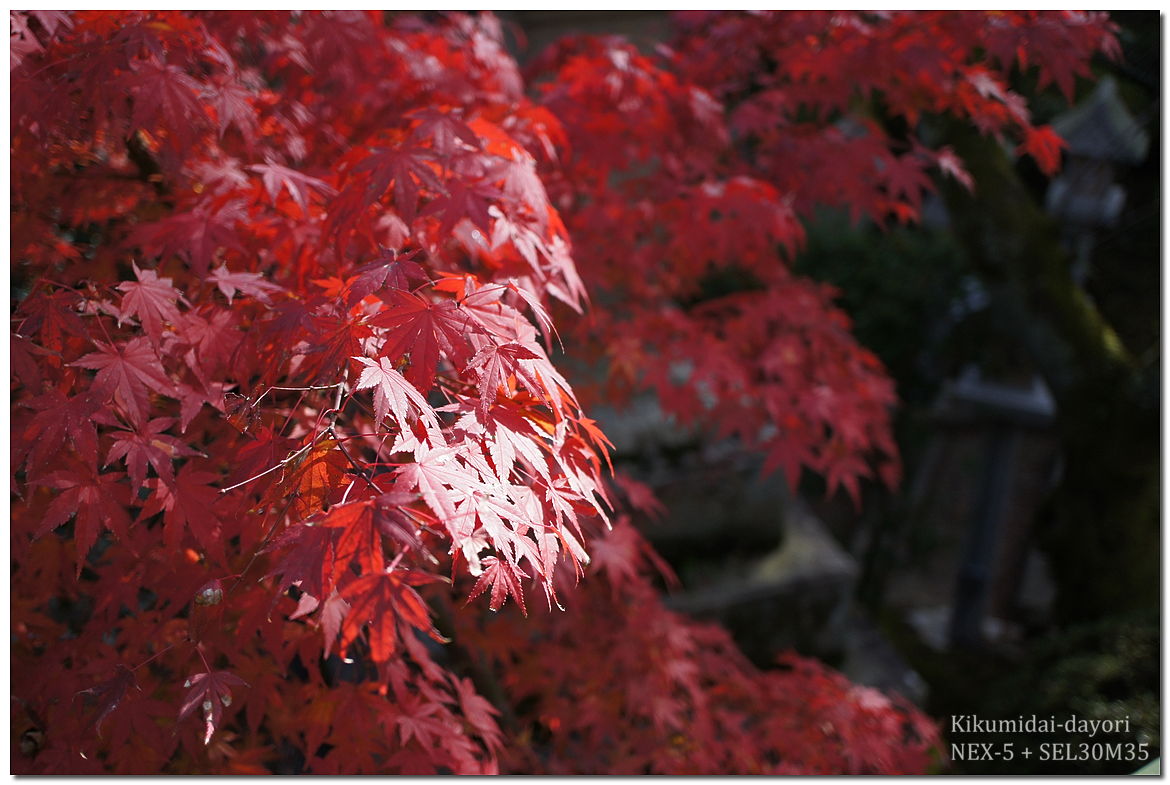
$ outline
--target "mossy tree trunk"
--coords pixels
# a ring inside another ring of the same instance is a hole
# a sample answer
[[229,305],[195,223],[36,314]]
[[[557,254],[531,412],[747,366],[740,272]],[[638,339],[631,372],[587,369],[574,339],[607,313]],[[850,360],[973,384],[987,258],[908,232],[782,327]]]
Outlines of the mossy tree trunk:
[[1000,144],[956,123],[946,129],[947,140],[965,160],[978,188],[973,194],[952,181],[943,184],[943,192],[958,238],[990,293],[997,323],[1026,347],[1056,398],[1063,463],[1062,479],[1047,509],[1040,530],[1041,545],[1048,552],[1058,587],[1057,616],[1062,623],[1095,619],[1117,612],[1157,606],[1159,599],[1160,417],[1156,359],[1137,360],[1071,274],[1071,257],[1060,242],[1058,229],[1020,179]]

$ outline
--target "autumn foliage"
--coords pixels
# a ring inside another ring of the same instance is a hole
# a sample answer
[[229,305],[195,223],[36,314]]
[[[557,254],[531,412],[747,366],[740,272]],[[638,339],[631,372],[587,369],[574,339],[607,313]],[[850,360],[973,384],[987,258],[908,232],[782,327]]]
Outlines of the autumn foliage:
[[[818,205],[842,206],[877,222],[915,219],[934,170],[967,181],[960,159],[914,136],[919,118],[948,113],[1019,144],[1049,171],[1058,163],[1059,141],[1007,86],[1012,71],[1039,66],[1039,80],[1069,92],[1091,54],[1113,44],[1104,18],[1069,14],[863,14],[683,15],[674,49],[650,56],[617,39],[569,39],[542,55],[522,77],[492,15],[427,17],[355,13],[14,12],[11,16],[12,477],[12,762],[17,773],[488,772],[922,772],[934,761],[935,727],[914,709],[792,655],[764,673],[742,658],[726,633],[663,610],[654,583],[669,572],[630,522],[650,505],[641,487],[611,478],[607,440],[581,404],[653,388],[668,411],[759,450],[793,482],[807,469],[856,496],[865,476],[896,484],[899,468],[887,418],[895,394],[877,359],[854,342],[829,290],[792,275],[787,265],[802,243],[801,219]],[[579,395],[564,375],[562,355],[605,366]]]

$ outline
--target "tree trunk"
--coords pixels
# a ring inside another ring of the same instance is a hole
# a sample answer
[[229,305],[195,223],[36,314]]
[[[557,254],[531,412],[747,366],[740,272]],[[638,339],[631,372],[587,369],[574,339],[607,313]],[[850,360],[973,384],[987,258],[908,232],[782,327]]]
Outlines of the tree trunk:
[[1064,459],[1061,481],[1040,522],[1040,541],[1050,558],[1058,589],[1057,616],[1060,622],[1084,621],[1132,609],[1156,607],[1159,601],[1160,413],[1156,363],[1138,363],[1071,274],[1071,257],[1060,243],[1057,227],[1024,186],[1000,145],[955,122],[947,130],[947,139],[965,161],[977,185],[973,194],[951,180],[941,186],[957,235],[992,297],[997,323],[1025,345],[1058,401],[1057,427]]

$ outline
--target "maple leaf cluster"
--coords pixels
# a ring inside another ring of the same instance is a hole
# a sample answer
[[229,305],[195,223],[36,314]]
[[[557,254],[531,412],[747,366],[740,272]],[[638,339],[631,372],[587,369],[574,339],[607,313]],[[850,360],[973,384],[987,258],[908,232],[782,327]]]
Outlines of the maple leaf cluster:
[[852,683],[815,661],[788,653],[778,659],[777,667],[763,672],[745,658],[722,627],[691,621],[663,608],[652,578],[673,576],[624,516],[594,544],[594,557],[611,582],[586,582],[567,599],[567,612],[543,618],[541,645],[531,646],[531,623],[515,613],[487,618],[461,617],[457,637],[470,642],[501,669],[503,686],[529,735],[507,747],[503,765],[512,770],[540,770],[559,775],[605,773],[622,775],[733,772],[748,774],[902,774],[926,772],[938,763],[939,728],[905,701]]
[[552,47],[529,67],[541,101],[559,121],[569,150],[546,177],[549,192],[566,217],[586,284],[600,307],[572,325],[579,340],[593,342],[608,360],[608,378],[599,395],[609,401],[639,390],[653,390],[665,410],[683,424],[698,423],[764,454],[767,469],[780,469],[795,488],[803,470],[825,476],[830,494],[842,486],[857,503],[863,478],[897,485],[901,470],[888,419],[896,394],[877,358],[852,338],[849,318],[833,305],[835,290],[792,274],[789,265],[805,240],[802,222],[821,208],[835,208],[880,225],[918,220],[933,171],[976,188],[952,149],[930,145],[918,134],[931,118],[948,117],[1020,145],[1049,174],[1059,165],[1062,141],[1048,126],[1034,126],[1025,98],[1009,88],[1015,72],[1035,68],[1040,86],[1057,83],[1067,98],[1095,53],[1118,54],[1112,26],[1104,15],[1066,12],[785,12],[687,12],[677,15],[679,33],[671,46],[648,55],[619,38],[569,38]]
[[[793,478],[802,465],[855,492],[873,454],[887,480],[897,472],[886,416],[894,394],[877,361],[854,343],[829,291],[793,277],[782,262],[800,245],[799,215],[826,177],[781,173],[836,137],[792,122],[745,154],[744,133],[768,136],[758,112],[727,113],[745,89],[689,36],[668,60],[647,59],[625,44],[580,39],[540,62],[557,75],[529,97],[494,16],[366,13],[11,12],[12,528],[13,769],[28,773],[427,773],[565,769],[574,758],[597,770],[829,770],[921,770],[934,739],[924,718],[794,659],[782,675],[753,672],[724,636],[663,611],[650,586],[657,558],[629,523],[621,504],[653,510],[654,499],[632,481],[610,486],[608,443],[557,366],[561,327],[571,348],[609,358],[614,380],[656,387],[669,409],[760,447]],[[999,32],[978,41],[1000,65],[972,83],[971,106],[924,106],[1030,132],[998,80],[1034,39],[1076,50],[1044,66],[1044,78],[1066,88],[1104,27],[1094,16],[1080,28],[1044,15],[987,21]],[[892,204],[917,205],[921,169],[887,152],[868,182]],[[826,713],[841,717],[824,760],[774,737]],[[720,265],[757,282],[732,296],[710,297],[702,283]],[[913,158],[963,176],[958,160],[915,144]],[[763,725],[751,725],[764,697],[792,710]],[[669,651],[654,678],[615,696],[646,674],[645,653]],[[750,22],[723,17],[715,50]],[[787,59],[812,86],[837,77]],[[627,723],[675,735],[622,734]],[[925,69],[917,79],[929,85],[952,78]],[[807,101],[782,75],[772,87]],[[628,742],[599,758],[616,733]],[[862,194],[840,197],[876,211]]]
[[[437,26],[367,14],[188,14],[173,12],[42,14],[13,15],[13,251],[20,294],[11,334],[15,389],[13,547],[20,674],[51,671],[61,678],[23,680],[21,718],[41,726],[47,741],[32,770],[71,771],[105,763],[118,770],[246,769],[259,761],[261,725],[269,748],[295,744],[308,770],[492,771],[501,744],[491,710],[458,719],[476,698],[468,683],[440,666],[416,633],[441,641],[425,596],[436,585],[471,578],[473,598],[490,582],[493,610],[535,586],[554,605],[554,573],[566,558],[578,575],[588,563],[580,517],[607,515],[601,471],[607,446],[551,360],[550,300],[580,310],[584,294],[558,212],[550,205],[523,139],[530,107],[492,18],[458,17]],[[204,723],[201,732],[172,735],[146,752],[87,737],[72,710],[86,696],[97,699],[94,727]],[[300,717],[332,676],[323,670],[353,660],[373,673],[337,705],[347,720],[281,728],[275,716]],[[325,752],[364,712],[385,731],[358,756]],[[82,618],[68,619],[45,604],[84,603]],[[174,691],[185,682],[182,702],[151,699]]]

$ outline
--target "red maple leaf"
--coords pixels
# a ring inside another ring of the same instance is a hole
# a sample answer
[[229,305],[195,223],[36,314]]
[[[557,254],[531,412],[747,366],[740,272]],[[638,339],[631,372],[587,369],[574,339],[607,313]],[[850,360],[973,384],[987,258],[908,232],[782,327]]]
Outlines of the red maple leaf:
[[368,626],[370,655],[375,662],[389,661],[398,648],[400,639],[417,629],[425,632],[438,642],[444,640],[431,625],[429,611],[424,601],[412,587],[443,580],[437,576],[419,571],[398,569],[387,572],[362,576],[349,583],[340,593],[351,605],[341,627],[341,646],[343,650],[358,638],[364,626]]
[[1059,136],[1051,126],[1041,126],[1034,128],[1030,128],[1025,131],[1025,141],[1020,147],[1020,151],[1028,154],[1033,157],[1044,174],[1051,176],[1060,169],[1062,151],[1067,147],[1067,143]]
[[35,477],[44,465],[64,448],[67,441],[71,442],[83,460],[92,465],[96,464],[98,444],[94,416],[102,407],[102,395],[89,390],[68,399],[55,389],[49,389],[40,396],[26,404],[38,411],[21,434],[23,445],[14,440],[13,449],[13,462],[19,466],[23,449],[28,451],[24,466],[30,477]]
[[297,518],[306,518],[326,508],[332,501],[336,501],[342,490],[339,486],[349,467],[347,459],[335,439],[320,439],[307,451],[285,463],[285,472],[278,482],[273,483],[264,497],[265,503],[272,504],[288,505]]
[[975,187],[973,179],[963,164],[961,160],[950,147],[943,147],[934,153],[935,162],[942,172],[952,177],[968,190],[973,192]]
[[448,236],[456,225],[466,219],[481,230],[485,236],[492,236],[492,221],[489,208],[504,197],[503,193],[488,181],[453,178],[446,183],[446,192],[435,199],[424,208],[420,215],[443,215],[438,231],[440,236]]
[[66,290],[60,290],[51,292],[41,292],[22,301],[17,310],[18,320],[13,331],[25,336],[39,335],[43,343],[50,345],[57,345],[63,335],[87,336],[88,332],[77,312],[81,299],[77,292]]
[[325,196],[333,196],[337,191],[326,182],[270,161],[264,164],[258,164],[247,167],[252,171],[262,175],[263,185],[274,205],[277,203],[277,198],[282,190],[286,191],[302,211],[303,215],[308,216],[309,193],[314,191]]
[[504,401],[491,408],[484,414],[479,407],[474,407],[467,403],[460,403],[459,411],[463,413],[457,423],[458,428],[478,438],[488,437],[488,448],[496,475],[501,482],[508,482],[518,457],[524,461],[526,468],[534,471],[547,482],[552,482],[543,439],[548,435],[537,423],[525,416],[526,411],[513,401]]
[[396,707],[395,723],[399,731],[399,740],[404,746],[413,738],[425,749],[433,748],[437,742],[448,734],[449,730],[443,718],[434,716],[443,707],[439,704],[412,694],[406,694]]
[[432,408],[415,387],[402,374],[397,371],[386,357],[381,357],[377,362],[365,357],[353,357],[365,366],[355,387],[356,390],[374,388],[375,425],[381,425],[387,414],[392,411],[400,429],[404,433],[411,432],[410,422],[412,413],[421,418],[432,432],[438,432],[440,426]]
[[[244,336],[239,328],[240,324],[239,316],[228,310],[205,309],[208,319],[198,313],[189,312],[184,315],[177,329],[178,343],[188,349],[183,353],[183,358],[204,389],[203,401],[214,403],[218,397],[214,393],[206,394],[217,387],[217,383],[225,369],[230,367]],[[180,382],[178,397],[185,403],[190,394]],[[183,420],[187,422],[188,405],[184,405]]]
[[119,663],[115,668],[115,672],[112,677],[90,688],[80,691],[77,695],[84,695],[98,703],[97,715],[90,722],[100,737],[102,723],[120,704],[131,687],[141,690],[132,670]]
[[324,639],[324,656],[328,657],[332,645],[337,639],[343,622],[350,609],[350,604],[334,590],[321,606],[320,622]]
[[622,471],[613,475],[614,482],[625,494],[630,507],[634,510],[642,513],[653,519],[662,519],[667,513],[667,509],[657,497],[652,488],[646,484],[637,480]]
[[254,297],[264,303],[269,303],[269,293],[283,291],[282,287],[267,281],[262,275],[248,272],[231,272],[226,265],[222,264],[207,276],[208,281],[215,284],[228,300],[230,305],[237,291]]
[[425,546],[419,535],[419,526],[408,513],[407,505],[415,501],[414,495],[397,489],[392,489],[373,498],[374,521],[382,536],[403,550],[413,550],[419,553],[426,553]]
[[481,150],[482,143],[474,131],[465,123],[453,114],[433,107],[428,107],[412,113],[413,118],[419,120],[411,135],[411,139],[419,141],[429,140],[435,151],[442,157],[448,157],[460,149],[457,140],[461,141],[473,150]]
[[479,484],[476,475],[462,466],[455,457],[455,449],[429,449],[424,445],[415,453],[415,462],[400,467],[397,472],[405,488],[416,488],[432,511],[455,533],[459,532],[455,503],[461,496],[471,493]]
[[301,591],[319,600],[331,593],[334,584],[335,544],[339,534],[337,529],[301,523],[290,527],[263,549],[261,553],[276,551],[284,552],[282,558],[265,577],[282,576],[276,592],[281,594],[292,585],[297,585]]
[[363,351],[363,342],[372,332],[366,324],[349,318],[348,315],[328,311],[312,315],[309,320],[310,328],[304,335],[305,343],[296,350],[304,357],[304,372],[315,385],[335,381],[347,359]]
[[502,745],[503,739],[496,719],[500,714],[499,710],[477,692],[471,679],[452,676],[450,680],[455,690],[464,717],[491,749],[497,749]]
[[176,323],[179,319],[179,312],[175,303],[183,298],[180,292],[174,288],[170,278],[160,278],[155,270],[141,270],[132,262],[132,267],[138,279],[138,282],[126,281],[119,284],[118,289],[124,292],[119,315],[119,324],[123,319],[137,316],[143,328],[155,344],[159,343],[164,322]]
[[247,682],[229,671],[217,670],[197,674],[188,678],[184,686],[189,688],[178,715],[180,721],[200,710],[204,726],[203,741],[206,746],[223,718],[223,709],[231,705],[232,701],[231,687],[248,686]]
[[307,593],[303,594],[299,600],[297,610],[289,616],[290,620],[306,616],[320,610],[318,622],[324,637],[324,656],[328,657],[333,644],[336,640],[342,623],[351,606],[342,598],[335,588],[322,604],[315,596]]
[[386,306],[369,320],[369,324],[388,330],[379,355],[394,360],[407,355],[410,363],[406,370],[406,377],[425,395],[432,387],[439,359],[443,354],[456,364],[464,362],[471,352],[467,336],[471,326],[467,315],[451,300],[431,302],[417,295],[399,290],[390,290],[382,298]]
[[134,95],[133,122],[138,128],[154,133],[161,127],[167,133],[171,145],[180,151],[191,147],[201,126],[206,125],[207,118],[198,96],[202,91],[202,86],[178,67],[173,65],[139,61],[136,71],[125,78],[125,84]]
[[167,396],[175,394],[174,385],[166,375],[157,354],[146,338],[136,338],[125,344],[109,344],[95,340],[98,351],[86,355],[72,364],[76,366],[96,370],[95,387],[113,396],[114,401],[125,411],[133,424],[140,426],[145,423],[149,407],[148,388]]
[[490,177],[502,176],[502,189],[505,196],[528,211],[542,229],[547,222],[548,212],[548,197],[543,183],[530,156],[518,150],[513,152],[513,159],[501,159],[492,166]]
[[203,89],[202,96],[215,111],[218,134],[221,140],[229,126],[234,125],[242,135],[246,143],[250,145],[254,143],[257,129],[257,121],[256,112],[252,104],[254,94],[233,77],[218,77],[209,82]]
[[486,556],[481,561],[483,571],[468,597],[468,603],[491,587],[489,606],[493,611],[498,611],[505,603],[509,595],[515,598],[523,614],[527,614],[520,578],[529,576],[516,566],[494,556]]
[[896,199],[902,200],[916,209],[921,203],[923,193],[931,188],[931,182],[924,172],[924,164],[918,157],[910,155],[890,156],[881,160],[885,168],[884,175],[888,192]]
[[332,580],[336,581],[344,570],[356,563],[362,574],[374,574],[382,571],[384,564],[380,527],[376,518],[375,499],[370,498],[334,507],[318,525],[335,529],[339,532],[334,545],[335,560]]
[[235,228],[238,223],[248,221],[242,201],[237,200],[224,203],[213,202],[201,204],[190,212],[177,213],[154,223],[141,225],[130,236],[128,243],[138,245],[149,255],[165,259],[175,255],[185,258],[196,275],[205,276],[222,248],[244,251]]
[[59,493],[51,503],[34,535],[34,539],[44,536],[76,515],[74,534],[76,545],[77,573],[79,574],[90,549],[95,543],[102,528],[107,528],[124,539],[131,523],[127,508],[130,503],[130,488],[120,480],[126,475],[120,472],[100,474],[88,467],[78,470],[62,470],[53,472],[38,480],[37,484],[57,489]]
[[527,367],[521,365],[521,360],[541,360],[542,356],[522,345],[514,342],[500,344],[490,344],[481,349],[468,363],[465,370],[471,372],[478,371],[479,412],[485,419],[488,411],[497,400],[497,391],[502,387],[507,390],[510,377],[515,376],[522,380],[532,394],[544,398],[546,390],[538,377]]
[[109,727],[110,760],[119,771],[147,775],[160,771],[170,758],[179,742],[179,736],[173,732],[174,702],[152,698],[142,694],[133,694],[119,706],[117,721]]
[[421,283],[427,280],[427,274],[420,264],[412,260],[413,254],[399,256],[397,252],[392,250],[384,250],[376,260],[358,269],[355,276],[348,282],[346,294],[346,304],[352,306],[368,296],[385,288],[407,291],[411,288],[411,283]]
[[140,521],[161,511],[164,515],[164,541],[168,548],[176,549],[181,545],[184,532],[190,531],[198,544],[222,559],[224,544],[218,533],[221,523],[213,507],[220,495],[217,489],[210,484],[220,481],[217,474],[197,469],[193,463],[187,462],[178,473],[172,486],[159,481],[155,483],[154,492],[147,501],[139,516]]
[[362,189],[367,204],[383,195],[393,182],[394,189],[393,199],[396,211],[408,227],[412,224],[416,215],[421,185],[436,193],[442,193],[444,188],[431,163],[435,157],[434,152],[414,145],[395,148],[373,148],[367,158],[353,168],[355,172],[370,172],[367,179],[359,180],[353,187]]
[[596,539],[591,543],[592,563],[593,568],[607,573],[615,593],[623,585],[635,581],[639,573],[653,570],[660,574],[669,585],[678,585],[678,580],[672,569],[657,554],[637,529],[631,524],[626,516],[621,516],[604,536]]
[[155,418],[137,431],[119,430],[110,434],[115,441],[107,453],[106,465],[120,458],[124,459],[133,487],[140,488],[145,484],[147,464],[153,466],[159,478],[169,485],[173,485],[175,481],[172,463],[175,458],[201,454],[178,439],[162,432],[175,425],[175,418]]

